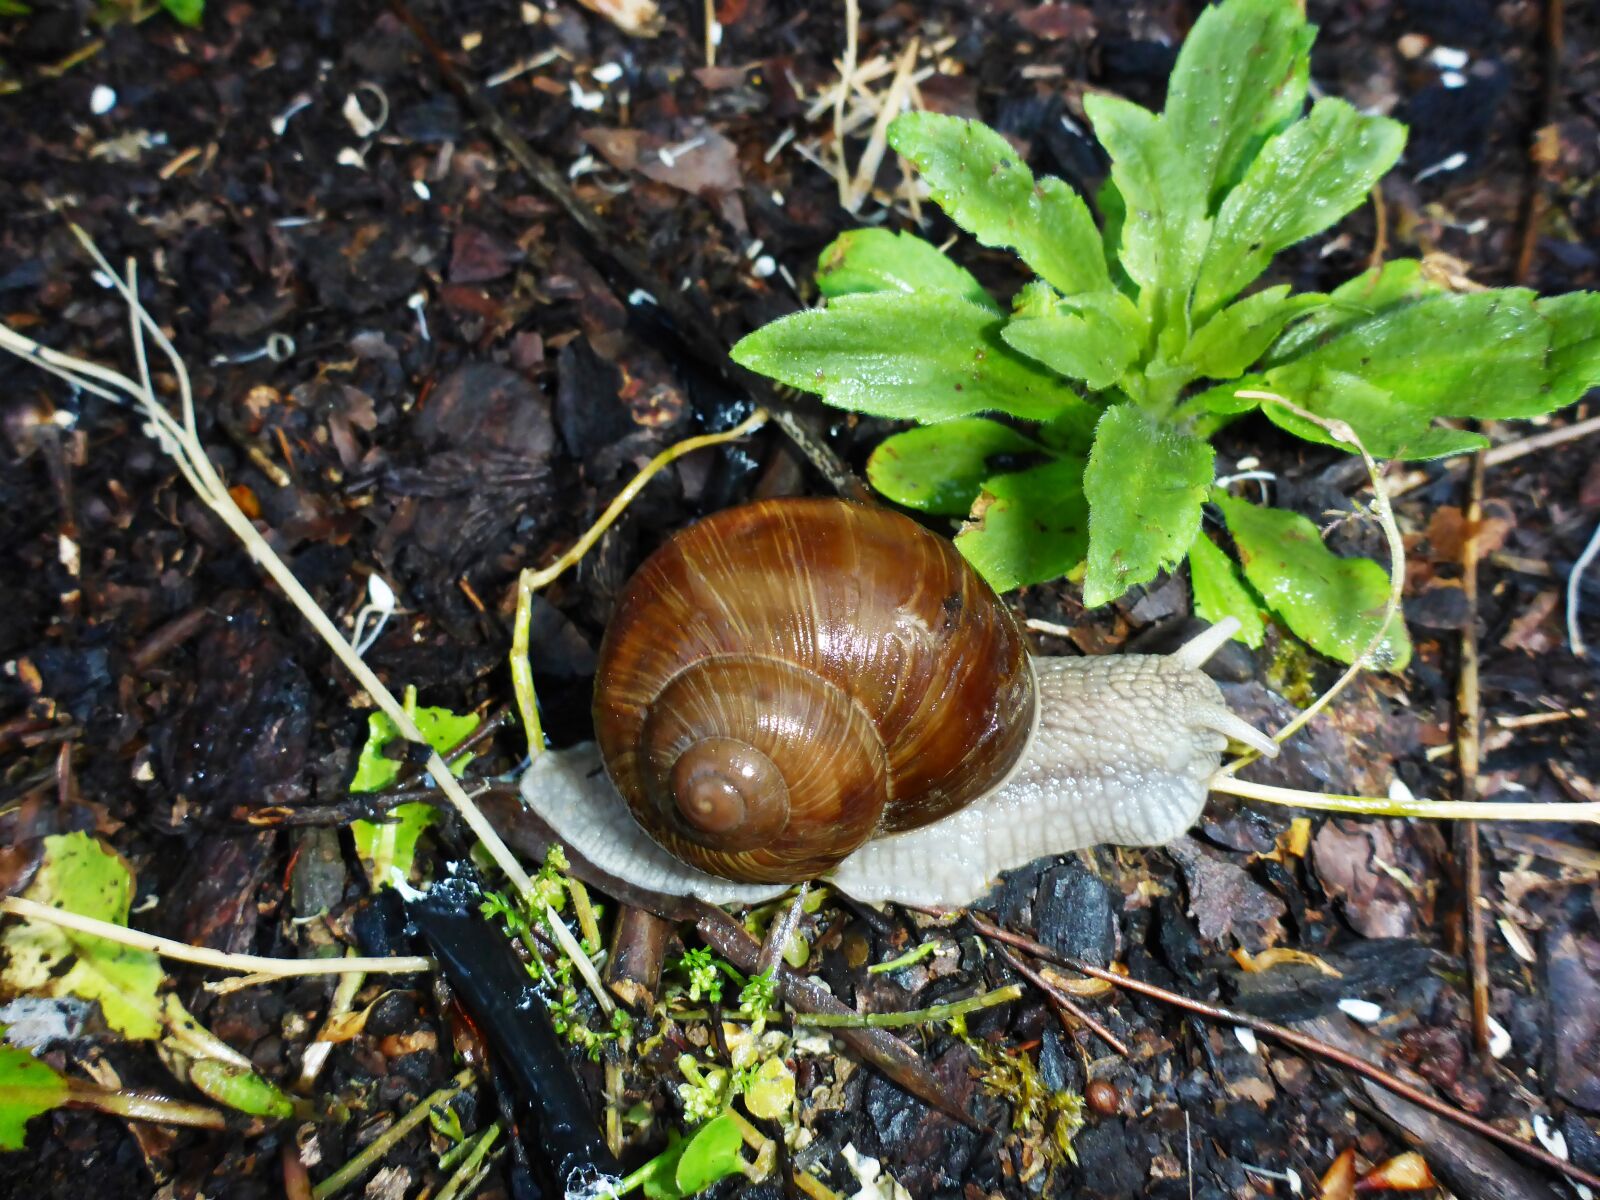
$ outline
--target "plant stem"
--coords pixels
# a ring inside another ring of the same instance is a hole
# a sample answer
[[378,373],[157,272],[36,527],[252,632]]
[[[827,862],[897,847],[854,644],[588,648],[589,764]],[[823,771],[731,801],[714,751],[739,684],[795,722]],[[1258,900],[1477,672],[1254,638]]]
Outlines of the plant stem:
[[[1379,626],[1366,646],[1334,684],[1274,735],[1274,741],[1282,744],[1328,705],[1366,666],[1381,645],[1399,609],[1405,579],[1405,559],[1404,544],[1377,465],[1351,426],[1343,421],[1330,419],[1311,412],[1274,392],[1244,389],[1237,392],[1238,396],[1276,404],[1324,429],[1336,440],[1352,447],[1359,453],[1368,471],[1374,493],[1374,507],[1386,537],[1390,554],[1390,589]],[[1212,780],[1230,775],[1262,756],[1252,751],[1222,766]]]
[[220,1111],[208,1106],[180,1101],[139,1091],[106,1089],[68,1078],[68,1103],[76,1107],[90,1108],[129,1119],[195,1128],[226,1129],[226,1116]]
[[0,898],[0,913],[40,921],[158,954],[163,957],[224,970],[274,977],[338,974],[353,972],[400,974],[430,972],[436,969],[435,960],[425,957],[353,957],[333,959],[285,959],[229,953],[189,945],[17,897]]
[[432,1110],[446,1103],[472,1081],[471,1069],[463,1069],[446,1085],[428,1096],[339,1169],[315,1186],[313,1193],[315,1200],[325,1200],[353,1182],[379,1161],[392,1148],[425,1119]]
[[[239,508],[206,453],[198,432],[192,386],[184,359],[138,299],[136,267],[130,259],[126,279],[116,273],[84,230],[69,222],[69,227],[92,259],[110,279],[129,308],[134,355],[139,369],[139,383],[111,369],[50,350],[0,324],[0,346],[103,397],[119,401],[118,391],[132,399],[155,427],[157,441],[202,501],[240,541],[251,558],[269,575],[406,740],[427,748],[427,742],[410,716]],[[429,748],[425,768],[520,895],[529,891],[531,880],[435,751]],[[147,359],[146,333],[168,358],[178,385],[182,418],[181,424],[157,399]]]
[[938,949],[939,944],[937,940],[929,940],[893,959],[867,966],[867,974],[879,974],[889,972],[913,965],[932,954]]
[[1250,799],[1308,809],[1365,816],[1459,820],[1578,822],[1600,824],[1600,802],[1568,803],[1528,803],[1440,801],[1412,799],[1393,799],[1310,792],[1241,780],[1213,778],[1210,786],[1214,790]]
[[793,1019],[796,1025],[824,1028],[895,1028],[918,1024],[948,1020],[1019,999],[1022,994],[1022,984],[1012,984],[961,1000],[905,1012],[839,1014],[817,1013],[796,1013]]

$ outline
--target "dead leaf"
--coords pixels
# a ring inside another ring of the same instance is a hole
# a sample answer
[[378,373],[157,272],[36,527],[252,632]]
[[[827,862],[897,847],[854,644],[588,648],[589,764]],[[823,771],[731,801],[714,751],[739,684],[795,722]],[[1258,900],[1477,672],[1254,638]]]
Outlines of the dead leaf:
[[1356,1178],[1354,1148],[1346,1148],[1334,1161],[1322,1178],[1319,1187],[1322,1200],[1353,1200]]
[[1251,950],[1264,950],[1282,937],[1284,932],[1279,920],[1287,911],[1284,903],[1253,880],[1243,869],[1190,838],[1182,838],[1167,847],[1183,870],[1190,893],[1190,915],[1194,917],[1201,937],[1212,942],[1230,934]]
[[1401,880],[1424,878],[1422,856],[1403,827],[1398,841],[1392,823],[1375,821],[1355,824],[1348,830],[1335,820],[1327,822],[1313,840],[1313,863],[1325,891],[1341,903],[1346,919],[1361,935],[1371,938],[1404,938],[1418,931],[1418,897]]

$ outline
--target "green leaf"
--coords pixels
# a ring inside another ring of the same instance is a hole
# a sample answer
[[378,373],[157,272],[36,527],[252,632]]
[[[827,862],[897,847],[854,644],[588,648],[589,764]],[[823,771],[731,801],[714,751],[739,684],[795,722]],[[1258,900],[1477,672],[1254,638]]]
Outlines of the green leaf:
[[1199,375],[1214,379],[1232,379],[1242,374],[1265,353],[1288,323],[1321,307],[1329,299],[1321,293],[1304,293],[1291,296],[1289,285],[1279,285],[1248,296],[1224,308],[1197,330],[1185,348],[1184,359]]
[[986,481],[973,510],[973,521],[956,536],[954,545],[996,591],[1003,592],[1020,586],[1052,580],[1072,571],[1082,562],[1088,546],[1088,509],[1083,493],[1083,460],[1064,458],[1024,471],[998,475]]
[[26,1124],[30,1119],[65,1103],[69,1093],[68,1082],[48,1065],[34,1058],[27,1051],[7,1046],[0,1046],[0,1150],[19,1150],[24,1146]]
[[294,1115],[295,1109],[292,1100],[278,1088],[254,1072],[212,1059],[202,1059],[189,1065],[189,1082],[210,1099],[242,1112],[277,1119],[286,1119]]
[[968,271],[956,264],[934,245],[912,234],[869,228],[848,231],[837,238],[819,257],[816,280],[819,291],[827,299],[851,293],[889,291],[914,293],[925,290],[957,294],[972,302],[999,312],[998,304]]
[[725,1113],[703,1125],[689,1138],[675,1171],[675,1181],[681,1195],[688,1196],[703,1190],[719,1180],[740,1171],[743,1166],[742,1152],[743,1140],[738,1124],[731,1115]]
[[[1577,293],[1540,300],[1526,289],[1502,289],[1468,294],[1432,294],[1344,324],[1336,332],[1266,373],[1269,388],[1319,415],[1347,420],[1374,456],[1423,458],[1484,444],[1474,435],[1431,429],[1434,418],[1452,416],[1482,420],[1527,417],[1548,413],[1575,401],[1600,380],[1600,345],[1594,332],[1600,323],[1600,293]],[[1281,410],[1271,407],[1272,420],[1314,441],[1331,442],[1326,434],[1303,429]]]
[[[409,875],[420,833],[437,820],[437,811],[432,805],[418,802],[401,805],[390,811],[388,821],[355,820],[350,824],[357,852],[374,888],[390,881],[394,874]],[[369,736],[363,748],[350,787],[352,794],[383,790],[396,780],[401,765],[382,752],[401,735],[391,719],[380,711],[369,714]],[[412,716],[425,740],[434,750],[445,751],[459,744],[479,725],[476,714],[459,715],[441,707],[412,708]],[[474,756],[466,755],[450,767],[453,774],[462,776]]]
[[1425,274],[1418,259],[1397,259],[1385,263],[1379,268],[1368,270],[1342,284],[1328,295],[1326,305],[1289,328],[1272,347],[1265,361],[1268,366],[1280,365],[1319,340],[1324,340],[1346,326],[1382,310],[1445,290]]
[[1091,608],[1114,600],[1130,587],[1147,582],[1183,557],[1200,529],[1201,506],[1213,477],[1214,452],[1205,441],[1157,420],[1135,406],[1126,404],[1109,409],[1098,424],[1094,446],[1083,481],[1090,508],[1088,570],[1084,585],[1084,603]]
[[[1377,562],[1362,558],[1340,558],[1327,549],[1313,523],[1296,513],[1258,506],[1218,493],[1213,498],[1223,512],[1249,582],[1293,632],[1319,652],[1346,663],[1353,662],[1378,630],[1390,590],[1389,576]],[[1411,644],[1398,611],[1373,662],[1381,668],[1401,673],[1411,658]]]
[[1405,144],[1405,127],[1389,118],[1363,115],[1345,101],[1329,98],[1316,102],[1308,118],[1295,123],[1269,141],[1221,205],[1199,274],[1194,297],[1196,313],[1210,313],[1257,278],[1279,251],[1328,227],[1361,203],[1375,182],[1393,166]]
[[1118,256],[1121,265],[1140,290],[1140,309],[1159,318],[1161,326],[1182,329],[1189,291],[1209,234],[1203,185],[1197,178],[1190,160],[1173,140],[1167,126],[1156,115],[1134,103],[1101,93],[1084,97],[1084,106],[1096,134],[1112,158],[1111,177],[1125,207]]
[[1089,389],[1099,391],[1119,381],[1140,352],[1146,324],[1134,303],[1120,292],[1110,290],[1078,296],[1044,314],[1015,317],[1002,330],[1003,339],[1015,350],[1046,365],[1060,374],[1083,380]]
[[201,23],[205,5],[204,0],[161,0],[161,7],[182,24],[192,27],[198,27]]
[[895,502],[921,511],[953,516],[966,516],[977,498],[982,483],[1001,469],[992,461],[1003,456],[1044,454],[1043,446],[1008,427],[986,418],[962,418],[916,428],[887,437],[868,458],[867,477],[874,488]]
[[1036,180],[1008,142],[998,133],[977,122],[931,113],[906,113],[893,120],[887,136],[894,149],[914,163],[927,181],[933,199],[954,223],[986,246],[1013,249],[1035,273],[1065,294],[1101,290],[1109,285],[1099,232],[1085,202],[1071,187],[1055,177]]
[[840,296],[824,308],[798,312],[754,331],[736,344],[731,353],[737,363],[801,390],[819,394],[830,404],[872,415],[932,422],[994,410],[1028,420],[1048,420],[1083,401],[1052,373],[1011,350],[1000,337],[1004,318],[949,293],[875,293]]
[[676,1170],[688,1141],[675,1129],[668,1129],[668,1146],[629,1179],[636,1179],[643,1194],[648,1200],[682,1200],[684,1194],[678,1187],[676,1181]]
[[[14,991],[46,996],[72,995],[98,1002],[108,1024],[131,1039],[156,1038],[163,1028],[156,993],[164,974],[156,954],[41,922],[23,920],[5,930],[0,939],[7,960],[0,984]],[[45,837],[43,862],[23,897],[35,902],[115,924],[126,925],[133,888],[133,877],[118,857],[85,832]]]
[[1213,624],[1229,616],[1237,618],[1241,628],[1234,638],[1255,649],[1262,645],[1265,633],[1262,609],[1243,582],[1234,564],[1210,538],[1203,534],[1196,537],[1188,552],[1196,615]]
[[1229,0],[1203,10],[1184,42],[1168,84],[1163,118],[1175,142],[1190,159],[1212,210],[1221,193],[1238,181],[1264,140],[1299,115],[1307,90],[1310,46],[1316,31],[1306,23],[1298,5],[1284,0]]

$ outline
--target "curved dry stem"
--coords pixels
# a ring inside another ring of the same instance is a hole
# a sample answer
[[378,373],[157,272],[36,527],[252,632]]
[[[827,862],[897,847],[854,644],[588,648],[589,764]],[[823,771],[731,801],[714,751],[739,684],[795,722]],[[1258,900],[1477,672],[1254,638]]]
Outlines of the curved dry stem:
[[54,925],[160,955],[167,958],[219,969],[273,978],[358,972],[373,973],[419,973],[435,971],[437,965],[432,958],[418,956],[396,957],[352,957],[329,959],[284,959],[244,954],[235,954],[194,946],[17,897],[0,898],[0,913]]
[[1392,799],[1312,792],[1228,778],[1213,778],[1211,785],[1213,790],[1250,799],[1299,808],[1366,816],[1455,820],[1588,823],[1600,825],[1600,802],[1578,803],[1513,803],[1478,801],[1439,801],[1412,799]]
[[[134,325],[134,350],[142,379],[138,383],[114,371],[49,349],[0,325],[0,346],[100,395],[109,395],[94,380],[126,393],[155,426],[158,441],[205,504],[238,537],[256,563],[273,579],[407,741],[426,746],[426,741],[408,713],[361,657],[237,506],[205,452],[198,435],[191,382],[183,358],[141,304],[130,282],[136,278],[130,264],[128,279],[117,275],[81,227],[69,225],[89,255],[111,280],[129,308]],[[520,895],[528,892],[532,884],[526,872],[474,804],[437,753],[431,753],[424,767]],[[148,335],[168,358],[179,387],[181,422],[168,412],[153,392],[143,342]]]
[[[1366,666],[1381,645],[1399,609],[1405,577],[1405,559],[1403,542],[1377,465],[1349,423],[1314,414],[1277,393],[1261,390],[1246,389],[1235,393],[1240,397],[1278,404],[1296,415],[1321,427],[1335,439],[1352,447],[1359,453],[1368,471],[1374,493],[1374,507],[1386,537],[1390,554],[1390,591],[1385,604],[1382,621],[1367,645],[1333,685],[1273,736],[1275,742],[1282,744],[1332,702]],[[1231,776],[1260,757],[1259,752],[1251,751],[1222,766],[1212,780],[1212,787],[1220,791],[1218,780]]]
[[524,568],[519,574],[516,612],[510,663],[515,698],[528,740],[530,759],[544,750],[542,727],[538,715],[528,655],[528,643],[532,596],[582,559],[652,478],[675,460],[696,450],[737,440],[758,428],[768,420],[767,410],[758,407],[748,418],[726,431],[694,436],[676,443],[654,456],[617,495],[590,528],[554,562],[541,569]]

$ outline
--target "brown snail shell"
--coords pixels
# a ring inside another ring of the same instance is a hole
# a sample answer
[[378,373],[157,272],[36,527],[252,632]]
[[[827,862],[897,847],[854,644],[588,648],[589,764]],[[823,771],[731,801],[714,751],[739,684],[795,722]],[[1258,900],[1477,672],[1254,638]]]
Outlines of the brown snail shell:
[[723,511],[683,531],[650,557],[626,587],[599,653],[594,710],[597,738],[608,775],[650,837],[681,860],[720,877],[764,884],[815,878],[872,838],[927,826],[998,786],[1017,764],[1034,721],[1035,686],[1023,635],[1015,620],[950,543],[891,511],[833,500],[786,498]]

